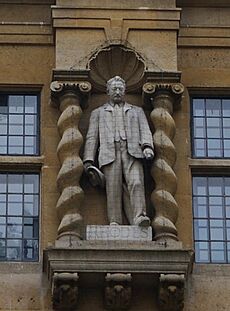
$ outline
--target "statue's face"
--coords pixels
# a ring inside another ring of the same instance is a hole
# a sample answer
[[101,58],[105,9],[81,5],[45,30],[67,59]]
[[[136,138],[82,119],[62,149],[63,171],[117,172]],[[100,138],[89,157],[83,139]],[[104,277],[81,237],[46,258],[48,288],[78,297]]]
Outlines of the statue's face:
[[120,81],[115,81],[113,82],[112,82],[108,90],[108,95],[110,96],[110,100],[115,103],[119,103],[123,101],[124,100],[125,90],[125,85]]

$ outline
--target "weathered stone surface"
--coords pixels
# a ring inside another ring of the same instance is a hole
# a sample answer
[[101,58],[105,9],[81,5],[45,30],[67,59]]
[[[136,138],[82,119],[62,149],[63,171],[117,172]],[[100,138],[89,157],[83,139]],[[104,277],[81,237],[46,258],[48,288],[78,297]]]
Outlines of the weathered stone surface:
[[82,113],[81,105],[82,99],[91,89],[90,83],[86,82],[80,82],[76,81],[72,82],[63,82],[53,81],[51,84],[51,96],[52,104],[60,108],[61,112],[57,125],[61,138],[57,148],[57,154],[61,164],[62,165],[57,176],[57,187],[61,194],[57,203],[57,212],[60,222],[58,230],[58,238],[60,239],[70,235],[74,238],[77,239],[81,238],[82,230],[82,218],[80,209],[83,201],[84,193],[79,184],[79,181],[83,170],[83,166],[79,154],[79,150],[82,144],[83,138],[78,128],[79,119]]
[[55,273],[52,279],[52,291],[53,309],[55,310],[66,311],[75,310],[77,306],[78,298],[78,283],[79,277],[77,273]]
[[114,225],[116,226],[105,226],[89,225],[87,226],[86,235],[86,239],[89,240],[108,240],[127,241],[125,240],[132,241],[151,241],[152,239],[152,229],[151,227],[129,226],[128,225],[120,226]]
[[176,127],[175,122],[172,116],[174,108],[178,106],[184,89],[183,85],[179,83],[169,84],[156,84],[148,82],[143,87],[143,91],[146,104],[152,103],[151,120],[155,128],[155,131],[153,135],[153,140],[156,152],[156,154],[151,172],[156,185],[151,197],[152,202],[155,208],[156,214],[153,220],[152,224],[155,234],[154,238],[158,240],[163,239],[172,239],[177,240],[177,229],[175,225],[178,215],[178,204],[174,198],[177,188],[177,177],[173,169],[173,167],[176,161],[176,150],[173,141],[175,135]]
[[112,274],[108,272],[105,278],[106,283],[105,288],[105,308],[108,310],[113,310],[115,311],[126,310],[130,307],[132,295],[132,289],[131,284],[132,278],[131,274],[127,273],[127,274],[116,273]]
[[184,306],[184,296],[185,276],[182,274],[162,274],[160,275],[159,298],[159,302],[160,310],[163,311],[179,311],[183,310]]

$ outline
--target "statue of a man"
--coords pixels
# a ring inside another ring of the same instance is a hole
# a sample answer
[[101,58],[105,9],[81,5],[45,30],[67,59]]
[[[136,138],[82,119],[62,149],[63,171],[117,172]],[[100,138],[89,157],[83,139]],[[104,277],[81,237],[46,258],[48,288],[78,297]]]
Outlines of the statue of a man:
[[144,178],[142,159],[152,160],[154,155],[152,135],[145,115],[142,108],[132,105],[124,101],[125,89],[125,82],[120,76],[116,76],[107,82],[107,92],[109,96],[108,102],[93,111],[92,110],[86,141],[83,161],[86,172],[93,168],[96,154],[98,150],[98,159],[99,167],[105,177],[107,200],[107,212],[110,225],[122,224],[122,208],[124,205],[124,211],[128,220],[131,225],[150,226],[150,220],[146,213]]

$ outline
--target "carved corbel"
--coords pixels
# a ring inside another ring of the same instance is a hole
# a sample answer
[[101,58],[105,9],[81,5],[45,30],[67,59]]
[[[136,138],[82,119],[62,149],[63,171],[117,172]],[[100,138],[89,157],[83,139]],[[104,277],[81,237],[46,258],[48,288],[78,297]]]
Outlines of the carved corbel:
[[59,82],[55,81],[51,83],[51,98],[52,104],[59,108],[61,112],[57,125],[61,138],[57,148],[57,153],[61,166],[57,179],[57,187],[61,194],[57,203],[57,212],[60,222],[58,230],[58,239],[70,240],[82,238],[82,224],[83,222],[80,210],[84,195],[79,183],[80,178],[83,171],[83,165],[79,155],[79,151],[83,142],[83,138],[78,127],[79,121],[82,113],[82,109],[86,104],[89,93],[91,89],[91,85],[88,81],[74,82]]
[[174,137],[176,128],[172,115],[174,109],[178,108],[184,89],[183,85],[179,83],[171,84],[156,84],[149,82],[143,85],[144,100],[146,105],[151,105],[152,109],[150,116],[154,129],[153,140],[156,154],[151,171],[156,186],[151,196],[151,200],[155,209],[155,217],[153,220],[152,224],[155,234],[155,240],[177,240],[177,229],[175,225],[178,215],[178,205],[174,198],[177,187],[177,178],[173,170],[176,159],[176,152],[175,147],[172,141]]
[[179,311],[183,310],[184,306],[184,296],[185,278],[184,274],[180,275],[174,274],[162,274],[160,275],[159,296],[159,305],[161,310],[164,311]]
[[132,279],[131,274],[114,273],[114,274],[107,273],[105,280],[106,281],[105,288],[105,308],[108,310],[126,310],[130,307],[131,301],[132,292],[131,283]]
[[52,280],[52,291],[53,309],[56,310],[67,311],[76,310],[78,299],[78,283],[79,277],[77,273],[55,273]]

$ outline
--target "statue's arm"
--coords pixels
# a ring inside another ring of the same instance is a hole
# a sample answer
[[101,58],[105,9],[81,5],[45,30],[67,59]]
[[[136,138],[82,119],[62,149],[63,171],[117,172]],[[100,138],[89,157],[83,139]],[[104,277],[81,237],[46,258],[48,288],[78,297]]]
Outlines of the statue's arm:
[[92,111],[90,119],[89,124],[88,132],[87,132],[85,145],[83,161],[84,165],[87,166],[87,162],[89,164],[93,164],[95,160],[95,157],[99,142],[99,112],[97,108],[96,110]]
[[152,133],[151,132],[147,119],[142,108],[139,108],[139,122],[140,134],[140,138],[141,146],[144,151],[145,148],[149,148],[153,150],[154,150]]

